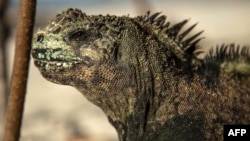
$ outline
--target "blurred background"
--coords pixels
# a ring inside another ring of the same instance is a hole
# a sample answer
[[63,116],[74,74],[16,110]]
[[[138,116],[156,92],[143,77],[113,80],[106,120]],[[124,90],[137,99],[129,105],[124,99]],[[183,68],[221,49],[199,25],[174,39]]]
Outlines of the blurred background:
[[[199,23],[197,27],[194,29],[193,33],[203,30],[206,31],[201,35],[206,38],[200,42],[204,51],[218,44],[227,43],[235,43],[243,45],[250,45],[250,1],[248,0],[154,0],[70,0],[38,0],[37,5],[36,22],[34,32],[36,32],[37,28],[45,26],[49,20],[53,18],[58,13],[71,7],[80,9],[90,15],[94,14],[127,15],[132,17],[143,14],[149,10],[153,12],[161,12],[169,18],[167,19],[173,23],[181,21],[184,19],[191,19],[186,28],[195,23]],[[99,108],[87,101],[81,93],[71,87],[54,84],[44,79],[34,65],[31,59],[26,99],[21,136],[21,141],[117,141],[117,134],[113,127],[109,124],[105,115]],[[19,0],[9,0],[6,6],[2,6],[4,0],[0,0],[0,77],[0,141],[3,133],[5,107],[7,97],[6,92],[9,82],[14,54],[15,40]]]

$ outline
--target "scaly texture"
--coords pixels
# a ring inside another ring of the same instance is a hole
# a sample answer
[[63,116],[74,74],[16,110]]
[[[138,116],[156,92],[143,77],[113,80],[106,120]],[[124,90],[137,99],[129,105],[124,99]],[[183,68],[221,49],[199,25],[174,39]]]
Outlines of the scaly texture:
[[33,40],[32,54],[35,64],[46,79],[59,84],[70,85],[76,88],[89,100],[100,107],[106,114],[110,122],[118,132],[120,141],[149,141],[210,140],[223,140],[223,124],[245,124],[250,123],[250,76],[250,57],[247,46],[242,48],[233,44],[217,46],[216,51],[211,50],[202,60],[196,57],[200,52],[198,42],[202,39],[198,36],[203,32],[199,32],[191,36],[189,34],[196,24],[185,30],[183,28],[188,19],[171,26],[164,15],[157,13],[150,15],[149,11],[145,16],[140,16],[133,18],[126,16],[121,17],[106,15],[89,16],[77,9],[69,9],[56,16],[47,26],[36,33]]

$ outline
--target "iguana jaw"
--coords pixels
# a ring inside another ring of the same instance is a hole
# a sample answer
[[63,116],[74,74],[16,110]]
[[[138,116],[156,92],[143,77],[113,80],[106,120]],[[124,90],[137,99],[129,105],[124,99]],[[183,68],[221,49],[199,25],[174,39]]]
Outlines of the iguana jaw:
[[73,54],[69,52],[71,51],[60,49],[62,48],[50,49],[41,49],[37,48],[32,50],[32,57],[33,55],[35,65],[41,70],[48,72],[52,72],[50,71],[56,72],[65,70],[70,69],[74,66],[81,63],[82,64],[84,64],[84,59],[76,56]]

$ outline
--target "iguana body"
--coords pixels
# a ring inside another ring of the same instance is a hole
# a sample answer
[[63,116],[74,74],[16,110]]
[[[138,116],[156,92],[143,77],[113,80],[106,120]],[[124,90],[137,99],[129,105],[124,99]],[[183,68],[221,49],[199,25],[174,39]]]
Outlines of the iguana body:
[[180,29],[187,23],[187,19],[169,28],[169,22],[165,21],[166,17],[159,14],[148,15],[132,18],[125,16],[119,17],[107,15],[89,16],[77,9],[69,9],[59,14],[43,29],[36,33],[33,40],[32,54],[36,65],[46,79],[59,84],[70,85],[76,88],[89,100],[100,107],[106,114],[110,122],[118,132],[120,141],[154,141],[205,140],[223,140],[223,124],[250,124],[250,118],[250,76],[250,57],[247,46],[240,49],[234,45],[224,45],[216,51],[211,51],[203,60],[197,59],[197,50],[200,32],[187,39],[186,35],[193,29],[195,25],[180,33]]

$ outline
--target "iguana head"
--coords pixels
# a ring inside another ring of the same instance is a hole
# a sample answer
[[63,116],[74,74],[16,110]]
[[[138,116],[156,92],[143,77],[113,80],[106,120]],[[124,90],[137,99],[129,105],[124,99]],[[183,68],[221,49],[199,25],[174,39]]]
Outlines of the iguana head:
[[38,30],[33,39],[32,46],[32,55],[34,59],[35,64],[46,78],[52,81],[57,83],[66,84],[71,83],[70,80],[75,79],[73,74],[88,76],[93,75],[98,72],[98,66],[102,62],[106,60],[111,61],[115,59],[117,54],[118,39],[120,35],[120,30],[119,30],[108,22],[106,21],[111,20],[114,22],[118,22],[115,17],[109,16],[88,16],[84,13],[77,9],[69,9],[66,11],[61,12],[63,13],[57,15],[56,18],[49,22],[49,23],[45,28]]
[[[144,16],[140,16],[135,18],[131,18],[126,16],[119,17],[107,15],[105,16],[100,15],[94,16],[89,16],[77,9],[68,9],[55,17],[55,19],[51,20],[47,26],[42,29],[38,30],[33,39],[32,48],[32,54],[35,64],[39,69],[45,78],[53,82],[68,85],[96,85],[92,82],[110,80],[108,85],[114,85],[113,79],[121,81],[132,75],[138,75],[137,78],[146,80],[152,73],[155,78],[161,78],[166,69],[170,70],[176,67],[176,69],[182,71],[178,68],[184,66],[179,63],[186,64],[185,70],[190,67],[189,62],[194,62],[195,58],[194,53],[198,43],[201,38],[196,39],[202,32],[198,33],[186,40],[182,40],[195,26],[196,24],[183,32],[179,32],[187,22],[186,20],[170,27],[169,22],[165,22],[166,16],[157,16],[161,13],[156,13],[151,16],[149,12]],[[128,82],[135,81],[140,81],[133,79]],[[150,79],[148,82],[152,82]]]

